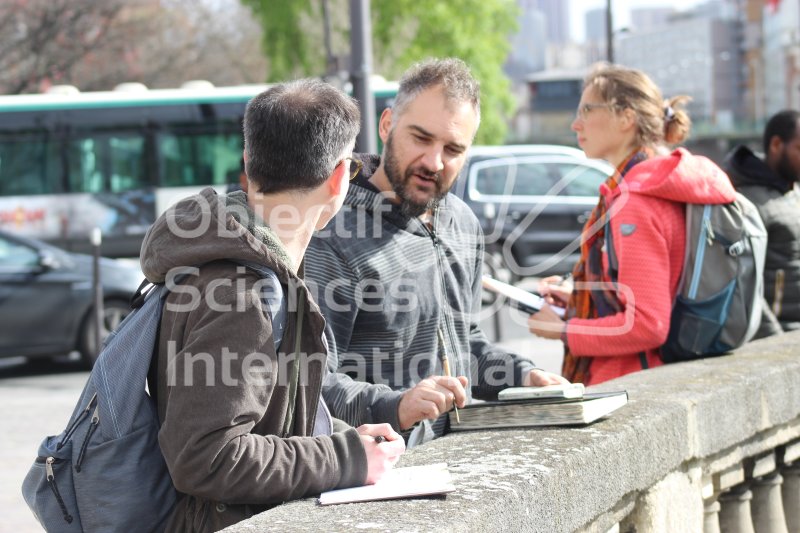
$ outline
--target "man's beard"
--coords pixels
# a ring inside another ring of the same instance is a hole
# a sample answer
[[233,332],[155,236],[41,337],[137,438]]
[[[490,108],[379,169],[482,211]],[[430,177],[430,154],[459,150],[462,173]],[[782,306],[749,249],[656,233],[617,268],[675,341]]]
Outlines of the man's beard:
[[793,183],[797,182],[799,177],[797,172],[792,166],[785,149],[784,149],[778,162],[775,169],[776,174],[789,183]]
[[[384,169],[388,179],[395,193],[400,200],[400,211],[407,217],[418,217],[427,211],[436,209],[441,199],[445,197],[449,190],[442,190],[442,173],[434,173],[420,166],[409,167],[402,173],[393,148],[393,140],[391,133],[386,140],[384,151]],[[409,194],[408,185],[414,174],[421,175],[434,181],[435,193],[427,202],[422,203],[414,201]]]

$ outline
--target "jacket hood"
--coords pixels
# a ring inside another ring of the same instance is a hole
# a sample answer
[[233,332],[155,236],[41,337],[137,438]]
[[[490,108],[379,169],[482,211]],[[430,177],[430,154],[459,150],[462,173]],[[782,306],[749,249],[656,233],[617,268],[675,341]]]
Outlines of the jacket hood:
[[735,190],[728,177],[722,169],[706,157],[694,155],[680,147],[667,156],[654,157],[637,164],[627,173],[619,187],[612,194],[606,185],[601,186],[602,194],[615,196],[625,191],[683,203],[704,204],[721,204],[733,202],[735,198]]
[[793,184],[783,179],[770,169],[766,163],[752,152],[747,146],[740,145],[728,154],[723,163],[723,167],[730,177],[736,188],[747,186],[757,186],[773,188],[785,193],[792,189]]
[[142,272],[151,283],[163,283],[170,269],[188,266],[199,266],[213,261],[228,260],[239,262],[252,262],[269,267],[283,280],[293,276],[291,262],[281,242],[259,217],[247,206],[245,193],[238,191],[220,197],[214,189],[209,187],[197,194],[181,200],[160,216],[146,233],[142,246],[140,260]]

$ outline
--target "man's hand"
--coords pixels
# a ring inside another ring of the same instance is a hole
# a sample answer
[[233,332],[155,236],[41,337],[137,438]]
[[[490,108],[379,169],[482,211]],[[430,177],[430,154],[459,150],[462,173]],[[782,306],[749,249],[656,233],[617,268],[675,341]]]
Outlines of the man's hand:
[[524,378],[523,386],[537,386],[535,387],[560,384],[569,384],[570,382],[565,378],[559,375],[541,370],[535,369],[530,371],[528,375]]
[[398,417],[402,431],[408,429],[421,420],[426,419],[436,419],[442,414],[452,409],[453,405],[464,407],[466,403],[466,393],[465,388],[469,381],[464,375],[457,378],[444,376],[431,376],[421,381],[414,387],[403,393],[398,406]]
[[[405,443],[401,436],[393,430],[390,424],[365,424],[357,428],[357,432],[361,435],[361,440],[366,453],[368,470],[366,484],[375,484],[388,471],[393,467],[405,450]],[[383,442],[376,442],[376,437],[382,437]]]

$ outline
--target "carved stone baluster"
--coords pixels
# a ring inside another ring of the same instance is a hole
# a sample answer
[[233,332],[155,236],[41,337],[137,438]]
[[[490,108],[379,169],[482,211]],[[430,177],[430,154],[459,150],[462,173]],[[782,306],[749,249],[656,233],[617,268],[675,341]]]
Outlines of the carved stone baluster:
[[708,500],[704,502],[704,512],[703,533],[720,533],[719,512],[721,507],[718,501],[715,499],[713,500]]
[[720,530],[726,533],[755,533],[750,508],[750,503],[752,496],[747,483],[743,483],[720,495],[718,500],[721,506],[719,517],[719,524]]
[[787,528],[791,532],[800,532],[800,440],[794,440],[777,449],[777,453],[779,460],[781,474],[784,480],[782,487],[782,499]]
[[784,467],[781,471],[784,479],[782,487],[782,495],[783,507],[786,520],[787,529],[792,532],[796,532],[800,531],[800,464],[796,463]]
[[755,533],[788,533],[781,494],[782,476],[776,471],[767,475],[754,479],[750,485],[753,495],[751,503],[751,511]]

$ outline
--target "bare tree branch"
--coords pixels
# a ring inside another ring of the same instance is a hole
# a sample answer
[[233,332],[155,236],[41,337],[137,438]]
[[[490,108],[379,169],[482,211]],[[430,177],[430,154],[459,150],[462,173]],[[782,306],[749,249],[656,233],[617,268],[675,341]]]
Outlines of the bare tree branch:
[[262,31],[250,12],[235,0],[227,0],[227,4],[216,0],[163,0],[159,2],[147,0],[4,0],[0,4],[0,93],[38,92],[53,84],[66,83],[76,85],[82,90],[108,89],[124,81],[140,81],[151,87],[176,86],[188,79],[208,79],[219,86],[265,80],[267,64],[259,47]]

